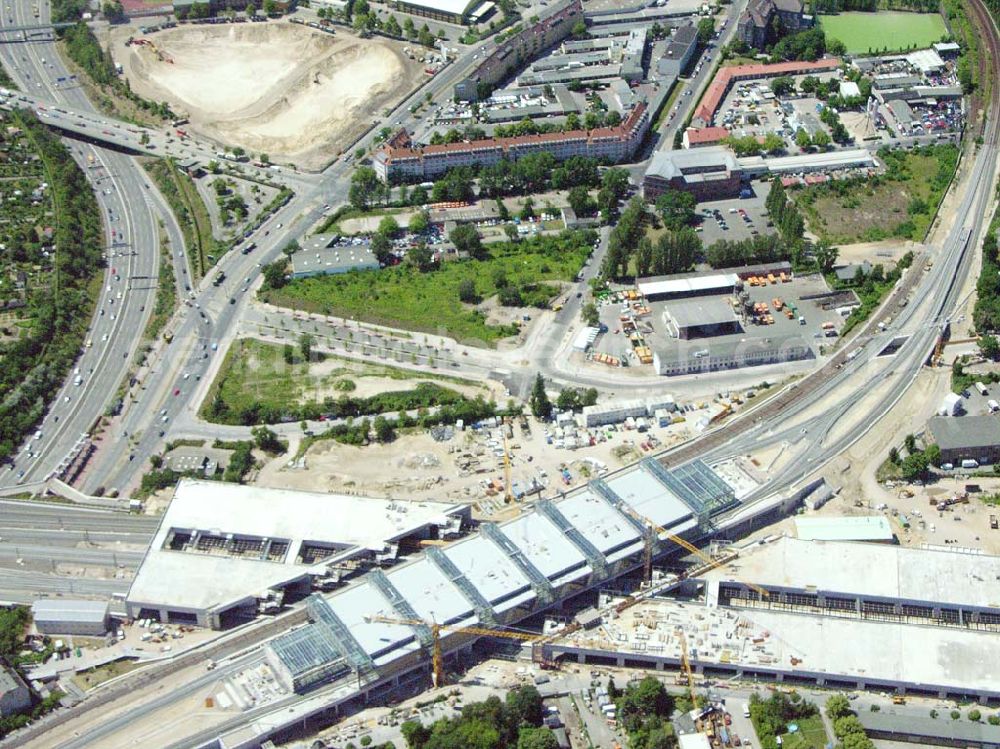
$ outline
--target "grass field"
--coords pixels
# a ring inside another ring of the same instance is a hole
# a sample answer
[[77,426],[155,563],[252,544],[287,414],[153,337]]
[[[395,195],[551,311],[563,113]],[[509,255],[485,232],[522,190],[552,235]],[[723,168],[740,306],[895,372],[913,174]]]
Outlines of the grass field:
[[794,733],[787,733],[782,736],[783,742],[782,749],[824,749],[828,742],[826,733],[821,717],[818,715],[795,721],[799,729]]
[[894,237],[922,241],[952,178],[957,162],[958,151],[954,146],[940,145],[923,148],[912,152],[898,151],[882,154],[887,164],[887,174],[868,180],[842,180],[792,191],[790,195],[803,211],[808,229],[828,242],[843,244],[861,241],[878,241]]
[[937,42],[948,33],[942,18],[938,13],[921,13],[884,11],[879,13],[851,12],[820,16],[820,23],[827,37],[839,40],[844,43],[849,53],[861,54],[883,50],[892,51],[929,47],[932,43]]
[[559,289],[549,282],[574,280],[591,250],[586,232],[567,232],[556,237],[548,236],[536,237],[513,244],[501,243],[489,245],[490,256],[485,260],[446,261],[437,269],[422,273],[408,263],[378,271],[356,272],[294,280],[281,289],[262,292],[262,298],[272,304],[394,327],[449,336],[472,345],[491,345],[516,333],[516,326],[488,325],[483,313],[459,301],[459,285],[465,279],[471,280],[479,297],[484,300],[497,294],[497,279],[502,273],[509,286],[518,288],[526,306],[545,306]]
[[[210,407],[217,398],[226,404],[227,411],[236,414],[255,404],[260,404],[263,408],[278,411],[292,406],[321,401],[328,396],[367,394],[372,388],[365,388],[365,379],[374,378],[379,390],[389,392],[411,390],[420,382],[432,379],[439,384],[454,383],[460,390],[479,389],[477,384],[470,381],[438,375],[430,376],[392,366],[355,361],[326,354],[320,362],[304,362],[296,349],[291,365],[284,360],[284,346],[253,339],[237,339],[231,346],[203,405],[202,417],[211,420]],[[396,388],[389,380],[400,382]]]

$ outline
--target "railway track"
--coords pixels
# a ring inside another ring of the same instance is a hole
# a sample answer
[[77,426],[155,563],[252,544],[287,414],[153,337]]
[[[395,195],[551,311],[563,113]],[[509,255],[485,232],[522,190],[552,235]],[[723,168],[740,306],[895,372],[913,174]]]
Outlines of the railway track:
[[[737,420],[710,432],[701,437],[655,456],[665,466],[678,465],[696,458],[723,445],[753,428],[760,421],[777,417],[786,409],[803,403],[830,382],[848,360],[849,352],[865,345],[874,338],[880,323],[887,321],[900,310],[900,303],[909,296],[923,277],[924,257],[919,255],[903,277],[903,281],[857,334],[843,345],[840,351],[821,368],[757,408],[748,412]],[[983,130],[983,147],[995,147],[1000,141],[1000,43],[1000,34],[989,11],[981,0],[970,0],[969,6],[972,10],[983,41],[981,54],[991,67],[990,103]],[[961,240],[967,242],[976,240],[964,233]]]

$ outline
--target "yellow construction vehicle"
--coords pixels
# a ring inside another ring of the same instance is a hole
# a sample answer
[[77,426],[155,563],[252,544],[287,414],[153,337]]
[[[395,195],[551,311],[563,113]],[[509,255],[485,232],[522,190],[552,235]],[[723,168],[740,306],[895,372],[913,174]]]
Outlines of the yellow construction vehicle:
[[430,630],[432,639],[432,662],[434,685],[438,687],[445,685],[445,678],[443,656],[440,640],[440,634],[442,630],[458,633],[514,639],[529,642],[543,639],[542,635],[531,633],[471,626],[446,625],[417,619],[396,618],[379,615],[373,615],[364,618],[368,623],[383,623],[403,625],[415,627],[426,627]]

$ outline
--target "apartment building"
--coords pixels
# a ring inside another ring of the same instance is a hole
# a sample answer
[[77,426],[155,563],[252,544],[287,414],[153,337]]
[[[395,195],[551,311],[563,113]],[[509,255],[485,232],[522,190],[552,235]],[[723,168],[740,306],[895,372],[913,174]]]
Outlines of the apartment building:
[[455,99],[473,102],[487,97],[494,87],[504,79],[512,76],[530,60],[538,57],[546,49],[564,40],[570,33],[574,24],[583,18],[582,0],[570,0],[553,6],[535,23],[500,43],[495,50],[487,54],[472,74],[457,83],[454,87]]
[[380,179],[390,183],[432,178],[456,167],[490,165],[504,159],[515,160],[529,154],[543,152],[551,153],[557,160],[564,160],[572,156],[584,156],[605,160],[612,163],[622,162],[634,154],[648,132],[650,121],[647,105],[641,101],[620,125],[595,129],[502,138],[494,138],[443,145],[414,146],[405,130],[392,137],[373,157],[373,166]]

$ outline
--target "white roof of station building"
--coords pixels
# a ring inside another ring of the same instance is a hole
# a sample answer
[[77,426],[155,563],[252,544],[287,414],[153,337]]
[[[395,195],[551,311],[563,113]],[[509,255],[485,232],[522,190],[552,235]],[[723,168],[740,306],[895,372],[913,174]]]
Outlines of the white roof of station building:
[[[467,511],[460,505],[430,501],[404,502],[354,496],[273,489],[218,482],[186,479],[179,483],[129,591],[128,600],[146,605],[201,609],[229,605],[305,575],[313,567],[297,561],[304,542],[331,544],[337,548],[336,558],[366,550],[382,552],[392,543],[433,524],[458,531],[458,517]],[[277,540],[289,543],[283,558],[263,560],[247,555],[242,556],[168,548],[176,532]]]
[[[821,591],[865,597],[987,608],[1000,608],[1000,588],[989,582],[1000,579],[1000,557],[859,542],[811,541],[782,537],[776,541],[753,548],[740,555],[739,579],[766,587]],[[730,578],[724,567],[704,575],[709,580]]]

